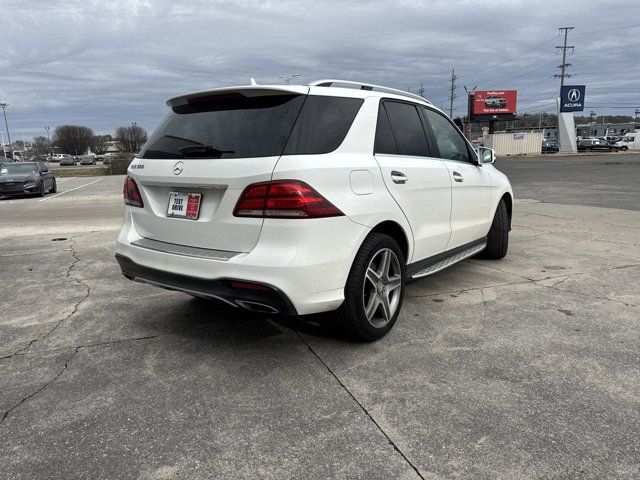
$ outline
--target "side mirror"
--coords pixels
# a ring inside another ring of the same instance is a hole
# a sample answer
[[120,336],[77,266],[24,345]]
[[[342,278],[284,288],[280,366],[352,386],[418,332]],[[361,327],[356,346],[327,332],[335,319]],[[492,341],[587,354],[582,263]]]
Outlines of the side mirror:
[[492,164],[496,161],[496,156],[495,151],[489,148],[485,147],[481,147],[478,149],[478,153],[479,163],[488,163]]

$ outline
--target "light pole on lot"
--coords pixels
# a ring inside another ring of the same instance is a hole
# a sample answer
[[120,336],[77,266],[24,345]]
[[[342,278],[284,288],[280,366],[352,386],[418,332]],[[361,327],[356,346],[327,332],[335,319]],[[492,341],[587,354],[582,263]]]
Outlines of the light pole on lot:
[[299,74],[292,74],[288,75],[282,75],[277,78],[279,78],[283,79],[287,85],[290,84],[291,79],[295,77],[299,77],[301,75]]
[[636,108],[635,111],[635,123],[637,124],[639,120],[640,112],[640,108]]
[[11,154],[12,150],[10,134],[7,121],[6,110],[5,110],[9,105],[8,103],[4,102],[0,102],[0,108],[2,108],[4,117],[5,127],[6,128],[9,147],[9,151]]
[[49,152],[50,156],[51,154],[51,150],[50,131],[50,126],[45,126],[44,129],[46,130],[47,136],[47,145]]
[[4,141],[4,130],[2,129],[0,129],[0,140],[2,145],[3,153],[3,157],[6,161],[7,156],[6,155],[6,151]]
[[596,112],[592,110],[591,110],[589,114],[590,120],[590,127],[589,136],[591,137],[593,136],[592,132],[594,123],[595,123],[595,119],[597,116]]

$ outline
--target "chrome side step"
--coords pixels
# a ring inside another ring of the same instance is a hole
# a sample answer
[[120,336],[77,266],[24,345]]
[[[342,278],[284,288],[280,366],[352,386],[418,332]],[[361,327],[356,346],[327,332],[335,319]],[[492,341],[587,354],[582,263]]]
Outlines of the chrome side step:
[[431,275],[480,252],[486,248],[486,242],[474,245],[451,256],[443,259],[427,267],[412,275],[412,279],[420,278]]

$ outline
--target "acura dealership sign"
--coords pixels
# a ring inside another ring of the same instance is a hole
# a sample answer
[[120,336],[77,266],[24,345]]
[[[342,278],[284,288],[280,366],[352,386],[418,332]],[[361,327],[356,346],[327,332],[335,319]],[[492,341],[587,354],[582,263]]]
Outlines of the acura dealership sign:
[[566,85],[561,88],[560,103],[560,111],[565,112],[584,111],[585,85]]

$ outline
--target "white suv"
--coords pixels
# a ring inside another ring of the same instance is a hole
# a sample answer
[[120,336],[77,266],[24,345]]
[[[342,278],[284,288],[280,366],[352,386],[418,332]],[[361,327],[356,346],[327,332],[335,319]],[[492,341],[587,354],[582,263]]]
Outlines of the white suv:
[[506,254],[514,199],[508,179],[491,165],[496,157],[490,149],[480,149],[479,157],[452,121],[422,97],[385,87],[335,80],[323,80],[304,86],[250,86],[223,88],[184,95],[167,100],[171,110],[130,166],[124,187],[125,223],[118,238],[116,257],[126,278],[197,296],[221,300],[232,306],[262,312],[299,315],[338,310],[347,332],[354,338],[369,342],[389,332],[399,316],[406,281],[431,274],[480,252],[487,258],[503,258]]

